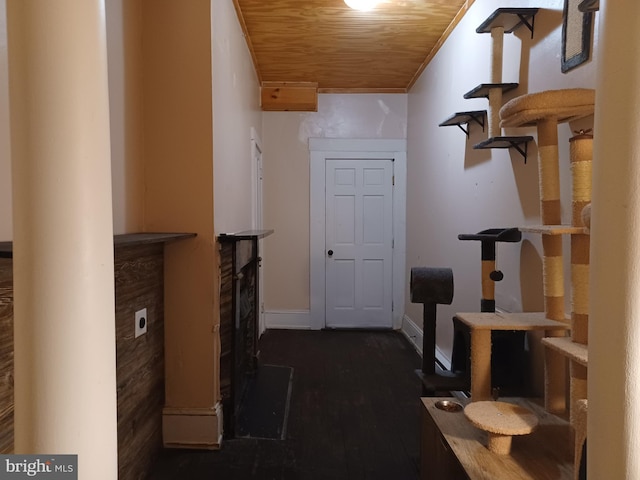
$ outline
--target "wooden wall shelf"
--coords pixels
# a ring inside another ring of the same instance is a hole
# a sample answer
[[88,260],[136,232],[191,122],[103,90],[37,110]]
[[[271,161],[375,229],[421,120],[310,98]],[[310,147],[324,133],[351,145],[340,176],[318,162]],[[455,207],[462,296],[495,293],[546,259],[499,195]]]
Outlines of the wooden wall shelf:
[[568,234],[572,235],[581,234],[589,234],[589,231],[585,228],[580,226],[562,225],[536,225],[532,226],[525,226],[519,227],[520,231],[528,233],[535,233],[545,235],[563,235]]
[[523,156],[525,164],[527,160],[528,146],[528,142],[533,140],[533,136],[498,136],[496,137],[492,137],[473,146],[474,149],[503,149],[514,148]]
[[[457,112],[439,124],[440,127],[447,126],[458,126],[466,135],[468,139],[469,136],[469,123],[474,122],[480,125],[483,131],[485,130],[485,124],[486,110],[479,110],[477,111],[473,111]],[[466,128],[465,128],[461,125],[466,125]]]
[[477,86],[463,95],[463,99],[480,98],[489,98],[489,93],[491,89],[498,88],[502,89],[503,93],[516,89],[519,85],[518,83],[484,83]]
[[520,27],[525,26],[531,33],[531,38],[533,38],[535,16],[538,12],[539,8],[498,8],[476,29],[476,33],[490,33],[492,28],[499,27],[504,27],[504,33],[512,33]]

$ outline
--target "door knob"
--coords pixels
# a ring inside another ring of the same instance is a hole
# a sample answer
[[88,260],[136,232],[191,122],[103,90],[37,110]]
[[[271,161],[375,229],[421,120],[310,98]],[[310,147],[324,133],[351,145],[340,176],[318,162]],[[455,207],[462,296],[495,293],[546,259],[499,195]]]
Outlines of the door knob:
[[333,250],[329,249],[327,253],[330,258],[333,254],[334,253]]

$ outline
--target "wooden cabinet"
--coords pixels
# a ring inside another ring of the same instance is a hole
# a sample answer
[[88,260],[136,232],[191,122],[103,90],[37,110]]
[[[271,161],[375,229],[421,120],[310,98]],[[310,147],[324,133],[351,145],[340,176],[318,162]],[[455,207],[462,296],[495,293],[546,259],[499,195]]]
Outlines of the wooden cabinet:
[[500,455],[490,452],[486,447],[486,433],[476,428],[467,420],[463,411],[451,412],[441,410],[435,407],[437,402],[445,399],[434,397],[422,398],[421,480],[573,480],[573,431],[568,421],[545,411],[539,403],[530,399],[514,398],[506,398],[501,400],[520,405],[534,412],[539,420],[539,425],[533,433],[513,438],[512,449],[510,455]]
[[421,414],[422,419],[421,438],[421,480],[469,480],[466,474],[449,445],[426,408],[423,408]]

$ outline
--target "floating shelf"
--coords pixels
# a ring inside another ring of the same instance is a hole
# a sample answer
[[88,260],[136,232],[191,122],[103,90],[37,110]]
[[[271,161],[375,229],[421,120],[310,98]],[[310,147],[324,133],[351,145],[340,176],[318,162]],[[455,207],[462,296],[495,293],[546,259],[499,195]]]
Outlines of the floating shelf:
[[[468,139],[469,136],[469,129],[468,124],[473,121],[480,125],[484,132],[485,126],[485,119],[486,113],[485,109],[480,111],[473,111],[457,112],[439,124],[440,127],[445,126],[458,126],[466,135]],[[462,125],[466,125],[466,129],[462,126]]]
[[533,226],[525,226],[519,227],[520,232],[534,233],[546,235],[583,234],[589,234],[589,232],[586,228],[578,226],[564,225],[537,225]]
[[544,312],[505,313],[499,312],[466,312],[464,313],[456,313],[456,317],[471,328],[481,330],[566,330],[570,328],[569,319],[566,320],[566,323],[555,320],[547,319]]
[[583,0],[578,6],[579,11],[586,13],[598,11],[599,9],[600,0]]
[[488,83],[484,84],[481,84],[476,87],[463,95],[463,98],[467,99],[476,98],[488,98],[490,90],[496,88],[501,88],[503,93],[513,90],[517,88],[519,84],[517,83]]
[[533,38],[535,16],[539,9],[537,8],[497,8],[476,30],[477,33],[490,33],[492,28],[497,27],[504,27],[504,33],[511,33],[523,25],[531,31],[531,38]]
[[528,142],[533,140],[533,136],[499,136],[497,137],[492,137],[473,146],[474,149],[500,149],[515,148],[523,157],[526,165],[527,156]]
[[574,342],[568,337],[546,337],[541,340],[542,344],[562,354],[566,357],[586,367],[588,366],[588,349],[587,345]]

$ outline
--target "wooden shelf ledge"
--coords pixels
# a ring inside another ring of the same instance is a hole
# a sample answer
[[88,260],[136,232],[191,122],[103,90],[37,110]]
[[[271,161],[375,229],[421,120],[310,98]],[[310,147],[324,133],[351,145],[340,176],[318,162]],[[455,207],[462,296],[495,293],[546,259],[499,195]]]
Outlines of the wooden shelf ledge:
[[573,226],[569,225],[534,225],[530,226],[524,226],[518,227],[521,232],[542,234],[543,235],[563,235],[567,234],[574,235],[589,235],[589,230],[584,227]]
[[[151,232],[144,232],[142,233],[134,233],[114,235],[114,248],[120,248],[158,243],[167,243],[196,237],[197,233],[169,233],[163,232],[159,233]],[[0,242],[0,258],[13,258],[13,241]]]
[[483,330],[568,330],[570,327],[570,320],[566,319],[566,323],[545,318],[545,312],[504,313],[498,312],[466,312],[462,313],[456,313],[456,317],[472,329]]
[[539,10],[538,8],[498,8],[476,29],[476,33],[490,33],[492,28],[499,27],[504,27],[504,33],[512,33],[520,27],[525,26],[531,33],[531,38],[533,38],[535,16]]
[[[484,132],[485,124],[486,110],[479,110],[477,111],[473,111],[457,112],[439,124],[440,127],[447,126],[456,126],[462,130],[466,135],[468,139],[469,136],[469,123],[474,122],[480,125]],[[466,125],[466,128],[465,128],[461,125]]]
[[577,343],[566,337],[548,337],[542,339],[542,344],[549,348],[562,354],[566,357],[584,366],[588,366],[588,346],[583,344]]
[[486,140],[474,145],[473,149],[503,149],[514,148],[523,156],[525,164],[526,164],[528,149],[528,142],[533,140],[533,136],[498,136],[494,137],[491,137]]
[[517,83],[483,83],[474,88],[463,95],[463,98],[467,99],[476,98],[488,98],[490,90],[495,88],[501,89],[503,93],[516,89],[520,85]]

